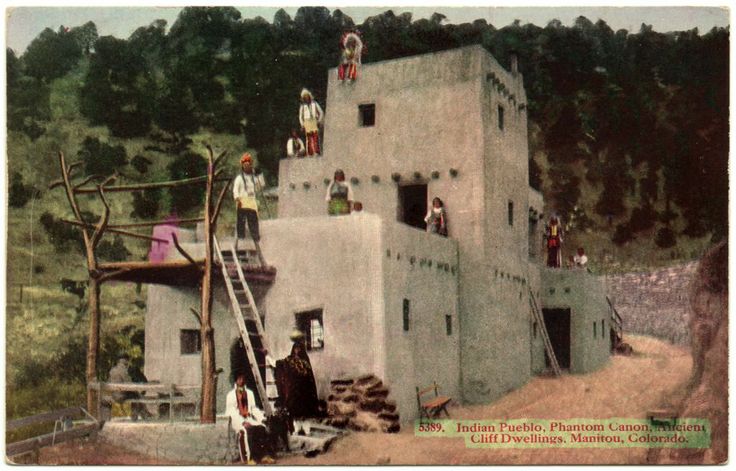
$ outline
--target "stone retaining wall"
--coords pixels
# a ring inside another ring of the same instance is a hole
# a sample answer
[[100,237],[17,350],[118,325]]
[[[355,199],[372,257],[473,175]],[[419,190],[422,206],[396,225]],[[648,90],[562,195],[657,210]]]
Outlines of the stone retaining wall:
[[180,462],[184,464],[220,464],[231,463],[236,452],[235,438],[229,431],[228,421],[220,419],[216,424],[182,423],[111,422],[105,423],[99,434],[99,439],[123,448],[156,458]]
[[366,375],[355,378],[339,378],[331,381],[331,392],[328,398],[328,412],[329,418],[326,424],[341,428],[345,427],[357,431],[395,433],[400,430],[400,420],[395,401],[388,400],[389,390],[381,381],[373,375]]
[[690,287],[698,262],[694,261],[686,264],[650,272],[606,276],[607,293],[623,320],[625,332],[644,334],[668,340],[673,343],[682,344],[689,344],[690,340],[689,324],[690,312]]

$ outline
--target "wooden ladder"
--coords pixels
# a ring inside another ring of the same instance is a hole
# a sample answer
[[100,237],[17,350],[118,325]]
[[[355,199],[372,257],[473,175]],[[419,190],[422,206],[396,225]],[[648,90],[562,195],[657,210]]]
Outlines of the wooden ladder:
[[532,291],[529,287],[529,299],[531,310],[540,328],[541,335],[544,343],[546,352],[550,361],[551,366],[555,375],[560,376],[561,374],[561,370],[552,346],[548,333],[544,319],[537,305],[536,300]]
[[623,342],[623,321],[620,315],[613,304],[610,298],[606,295],[606,299],[609,306],[609,312],[611,325],[611,329],[614,333],[614,339],[615,337],[614,345],[611,347],[614,349]]
[[239,256],[232,244],[229,250],[222,251],[215,236],[214,241],[214,250],[222,272],[232,309],[246,353],[248,362],[255,380],[257,391],[254,391],[261,403],[266,416],[272,416],[275,410],[275,403],[278,398],[273,365],[268,362],[265,335],[260,316],[253,296],[244,275]]

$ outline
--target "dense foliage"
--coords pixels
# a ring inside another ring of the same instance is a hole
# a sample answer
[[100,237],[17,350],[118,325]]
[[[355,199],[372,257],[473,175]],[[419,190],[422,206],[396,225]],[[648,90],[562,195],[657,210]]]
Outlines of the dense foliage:
[[[623,244],[639,233],[656,230],[664,247],[679,235],[724,237],[727,227],[727,197],[729,29],[714,29],[702,36],[698,30],[661,33],[644,24],[638,32],[614,31],[602,19],[594,23],[581,16],[570,28],[555,20],[543,27],[517,22],[499,29],[481,20],[460,25],[444,24],[444,15],[413,21],[411,14],[386,11],[357,25],[340,11],[318,7],[300,8],[293,19],[281,9],[270,23],[262,18],[244,19],[235,7],[185,8],[168,31],[163,19],[139,28],[128,38],[99,37],[92,22],[74,29],[44,30],[20,58],[7,51],[9,128],[27,134],[32,140],[43,134],[50,117],[48,82],[71,71],[82,58],[88,58],[79,99],[81,111],[91,125],[106,125],[113,137],[149,137],[170,155],[171,177],[184,177],[202,169],[189,152],[189,137],[201,130],[240,135],[255,150],[268,178],[275,183],[278,161],[290,129],[297,126],[298,91],[307,86],[324,105],[328,69],[338,64],[340,34],[348,28],[359,28],[366,44],[365,63],[480,43],[506,67],[515,53],[527,87],[529,114],[533,130],[530,183],[542,189],[549,205],[568,219],[586,202],[589,215],[618,225],[610,232],[615,242]],[[86,141],[82,152],[89,172],[119,167],[128,161],[101,148],[98,156]],[[187,211],[199,202],[199,194],[171,194],[172,210]],[[135,212],[143,218],[158,211],[138,195]],[[135,168],[143,174],[149,164],[137,158]],[[597,219],[588,216],[586,225],[594,227]]]

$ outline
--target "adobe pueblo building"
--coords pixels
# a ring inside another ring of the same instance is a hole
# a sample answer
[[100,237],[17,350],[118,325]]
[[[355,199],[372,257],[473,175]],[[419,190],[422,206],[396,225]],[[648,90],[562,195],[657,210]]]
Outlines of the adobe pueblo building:
[[[418,417],[416,390],[436,381],[442,393],[464,403],[487,403],[526,383],[553,361],[545,351],[546,334],[560,367],[572,373],[590,372],[605,364],[610,354],[614,326],[602,282],[585,271],[542,268],[542,195],[529,187],[526,94],[515,60],[508,72],[481,46],[470,47],[363,65],[357,82],[340,83],[336,68],[329,71],[322,157],[281,160],[279,176],[279,218],[261,222],[261,247],[266,260],[279,271],[273,282],[251,286],[263,324],[267,347],[272,358],[282,358],[291,352],[289,334],[296,327],[305,332],[320,397],[327,398],[332,380],[371,374],[382,380],[404,421]],[[146,322],[145,374],[150,381],[199,385],[201,370],[197,347],[198,323],[187,311],[200,301],[197,289],[150,284]],[[242,358],[239,333],[225,288],[216,286],[214,316],[217,366],[223,369],[218,381],[218,410],[224,410],[224,396],[231,387],[230,372]],[[337,168],[343,169],[365,211],[361,215],[327,216],[325,190]],[[423,217],[433,197],[443,199],[448,215],[449,237],[426,233]],[[180,245],[196,258],[204,249],[195,232],[179,231]],[[171,250],[171,260],[182,256]]]

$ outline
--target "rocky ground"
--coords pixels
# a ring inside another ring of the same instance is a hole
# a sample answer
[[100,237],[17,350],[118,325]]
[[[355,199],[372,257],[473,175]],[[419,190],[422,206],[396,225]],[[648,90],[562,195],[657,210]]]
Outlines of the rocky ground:
[[[491,405],[450,407],[451,418],[464,419],[611,417],[643,418],[649,409],[673,407],[682,401],[692,365],[689,349],[651,338],[639,336],[627,336],[626,340],[634,347],[635,354],[629,357],[615,356],[604,369],[591,374],[575,376],[567,375],[560,378],[539,377]],[[335,442],[327,453],[311,458],[295,456],[278,460],[278,465],[421,464],[469,464],[638,464],[647,462],[647,448],[606,449],[549,449],[527,450],[505,449],[467,449],[461,439],[415,437],[411,427],[405,427],[399,434],[353,432]],[[43,449],[39,460],[41,464],[154,464],[154,460],[108,445],[102,446],[92,443],[76,442]]]

